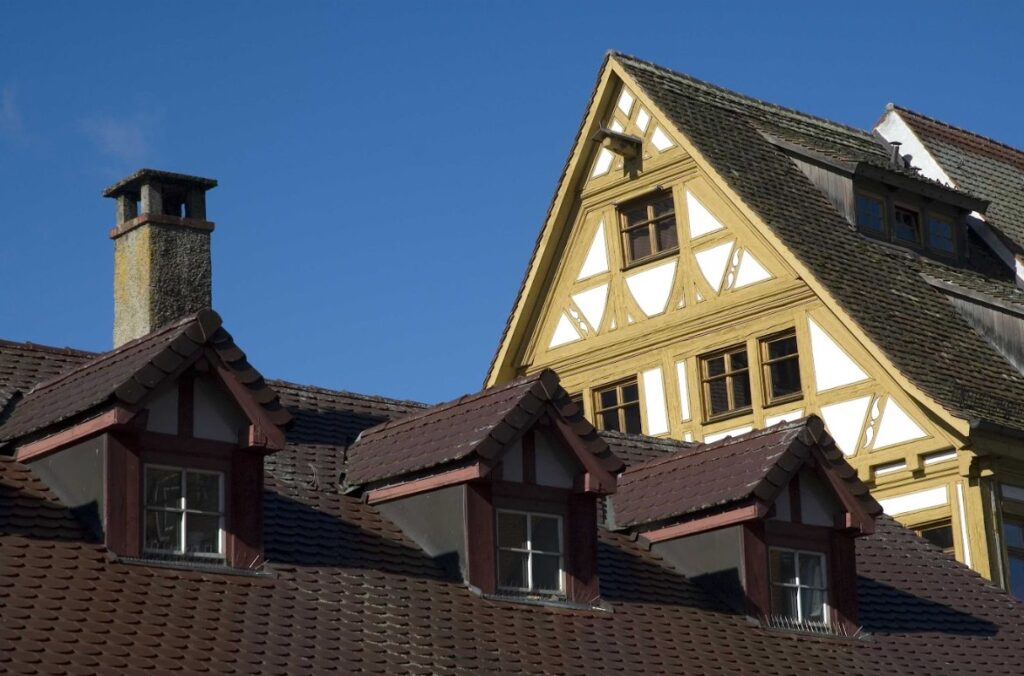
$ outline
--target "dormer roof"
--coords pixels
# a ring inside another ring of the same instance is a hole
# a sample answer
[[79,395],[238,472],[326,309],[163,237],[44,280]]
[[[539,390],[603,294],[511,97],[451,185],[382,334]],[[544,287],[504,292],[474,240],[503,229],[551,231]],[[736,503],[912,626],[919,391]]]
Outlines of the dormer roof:
[[616,473],[624,466],[570,399],[553,371],[546,369],[534,375],[517,379],[505,385],[494,387],[367,429],[349,450],[346,481],[349,485],[360,485],[389,480],[459,462],[473,460],[494,461],[502,450],[546,412],[551,412],[572,428],[579,441],[581,452],[589,456],[607,473]]
[[291,415],[281,405],[276,394],[246,359],[222,324],[220,315],[208,309],[183,318],[141,338],[131,341],[111,351],[93,356],[80,364],[14,395],[0,427],[0,441],[9,442],[39,436],[53,428],[85,418],[116,405],[132,408],[140,404],[150,393],[194,361],[206,351],[215,358],[238,387],[238,394],[277,428],[290,423]]
[[841,496],[858,503],[861,511],[873,518],[882,512],[881,506],[874,500],[816,416],[782,424],[708,444],[697,444],[667,456],[630,467],[619,479],[617,492],[612,499],[614,524],[617,528],[638,527],[681,521],[728,509],[735,506],[761,504],[764,512],[798,472],[809,462],[819,462],[823,471],[834,477],[833,487],[846,494]]

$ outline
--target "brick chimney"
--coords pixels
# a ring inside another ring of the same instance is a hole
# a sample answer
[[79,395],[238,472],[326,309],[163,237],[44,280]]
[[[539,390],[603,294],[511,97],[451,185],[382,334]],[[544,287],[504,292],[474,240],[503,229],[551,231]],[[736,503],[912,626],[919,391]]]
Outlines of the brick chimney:
[[103,196],[116,199],[116,227],[108,232],[115,246],[114,287],[115,312],[113,336],[114,348],[149,333],[178,318],[212,305],[211,236],[214,224],[206,219],[205,193],[217,185],[216,180],[149,169],[142,169],[104,190]]

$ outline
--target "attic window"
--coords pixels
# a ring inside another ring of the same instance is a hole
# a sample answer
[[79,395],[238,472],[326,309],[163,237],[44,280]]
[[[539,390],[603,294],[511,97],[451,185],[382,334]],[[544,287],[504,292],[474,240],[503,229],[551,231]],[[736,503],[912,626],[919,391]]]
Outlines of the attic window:
[[145,529],[144,550],[147,554],[220,559],[224,557],[224,473],[151,465],[145,467]]
[[856,199],[856,217],[858,227],[873,234],[880,235],[884,235],[886,231],[884,213],[884,201],[871,195],[861,194],[857,194]]
[[941,522],[935,523],[919,528],[916,532],[923,538],[932,544],[940,548],[947,554],[954,555],[954,540],[951,522],[948,519]]
[[920,233],[920,220],[918,212],[901,206],[896,206],[894,209],[894,216],[893,235],[896,240],[906,243],[915,244],[919,244],[921,240]]
[[549,595],[560,595],[564,592],[562,546],[562,518],[556,515],[507,510],[497,510],[497,583],[499,589],[506,592]]
[[933,214],[928,216],[926,231],[926,246],[930,249],[937,252],[951,255],[955,253],[955,248],[954,229],[952,224],[947,220]]
[[769,552],[772,614],[800,623],[827,625],[827,592],[825,555],[820,553],[777,548],[771,548]]
[[678,250],[678,238],[673,198],[670,191],[659,191],[620,207],[620,213],[625,263],[628,266],[661,256]]

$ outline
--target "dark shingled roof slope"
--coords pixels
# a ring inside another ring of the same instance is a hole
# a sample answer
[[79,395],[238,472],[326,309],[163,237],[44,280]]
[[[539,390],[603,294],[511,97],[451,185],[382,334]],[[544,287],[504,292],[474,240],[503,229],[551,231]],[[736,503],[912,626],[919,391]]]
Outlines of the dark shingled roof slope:
[[240,382],[248,388],[276,425],[285,426],[292,417],[281,406],[275,393],[267,386],[262,377],[246,360],[244,355],[221,325],[221,318],[213,310],[203,310],[198,313],[181,319],[145,336],[83,362],[31,387],[13,406],[0,428],[0,440],[8,441],[40,432],[54,425],[86,416],[115,401],[134,406],[205,345],[212,348]]
[[739,95],[630,56],[615,54],[611,55],[688,138],[746,204],[755,211],[906,377],[954,415],[967,420],[980,419],[1024,430],[1024,409],[1005,403],[1024,401],[1024,377],[956,313],[946,300],[919,275],[924,266],[908,255],[874,242],[855,231],[782,150],[774,146],[762,133],[766,127],[784,131],[809,147],[830,149],[853,157],[874,155],[877,142],[865,132]]
[[702,444],[630,468],[620,476],[617,490],[612,498],[615,526],[619,528],[659,522],[755,499],[770,503],[811,456],[811,447],[818,446],[831,471],[840,477],[869,514],[880,514],[882,510],[835,445],[818,417],[812,417],[782,424],[708,444]]
[[552,370],[544,370],[534,375],[518,379],[504,385],[487,389],[377,426],[363,432],[348,452],[347,483],[357,485],[380,481],[466,459],[472,456],[491,460],[525,429],[536,420],[549,403],[569,421],[607,471],[614,473],[621,469],[622,463],[608,450],[608,446],[571,401]]
[[1017,252],[1024,250],[1024,151],[969,131],[945,123],[900,106],[890,105],[907,124],[950,178],[960,187],[991,202],[984,219],[1015,242]]

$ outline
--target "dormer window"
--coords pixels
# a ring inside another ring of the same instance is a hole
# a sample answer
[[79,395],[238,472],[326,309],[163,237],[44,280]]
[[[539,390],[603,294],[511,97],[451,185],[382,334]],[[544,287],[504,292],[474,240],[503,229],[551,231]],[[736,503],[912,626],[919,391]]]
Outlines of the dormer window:
[[856,198],[856,212],[857,224],[859,228],[873,234],[884,236],[886,230],[884,214],[885,209],[883,200],[867,194],[858,194]]
[[510,510],[497,510],[497,579],[498,589],[505,592],[548,595],[560,595],[564,592],[562,546],[562,517],[554,515]]
[[769,564],[771,591],[771,611],[773,615],[783,617],[798,623],[809,623],[828,624],[827,604],[826,559],[823,553],[777,548],[770,548],[769,553]]
[[149,556],[194,557],[204,559],[224,559],[224,473],[150,465],[145,467],[145,490],[144,553]]
[[894,206],[893,237],[900,242],[919,245],[921,240],[920,233],[920,220],[918,212],[901,206]]
[[926,244],[928,248],[941,254],[953,255],[955,252],[955,241],[953,225],[947,220],[933,214],[928,216],[926,232]]

